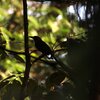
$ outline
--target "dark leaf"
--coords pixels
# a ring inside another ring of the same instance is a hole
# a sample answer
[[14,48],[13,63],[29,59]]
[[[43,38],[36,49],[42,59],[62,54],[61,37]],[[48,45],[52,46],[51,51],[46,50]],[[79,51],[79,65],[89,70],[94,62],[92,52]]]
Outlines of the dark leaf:
[[25,60],[24,62],[23,58],[16,54],[13,54],[13,56],[14,56],[16,60],[20,61],[21,63],[25,63]]
[[34,88],[31,95],[30,96],[31,100],[44,100],[43,97],[44,99],[43,93],[46,91],[44,87],[40,85],[38,85],[38,86]]
[[4,50],[0,50],[0,60],[4,60],[8,55],[7,54]]
[[36,80],[30,79],[28,81],[27,87],[27,91],[28,95],[31,95],[33,93],[34,89],[38,87],[38,84]]
[[13,81],[6,85],[2,90],[1,92],[0,90],[0,96],[2,100],[10,100],[14,99],[15,100],[19,100],[20,93],[21,87],[21,83],[17,80],[13,80]]
[[58,71],[56,72],[55,72],[48,77],[46,81],[46,85],[49,90],[52,86],[55,86],[60,85],[63,80],[65,79],[66,75],[66,73],[62,71]]
[[0,83],[0,90],[10,82],[8,81],[3,81],[1,82]]
[[52,91],[48,93],[45,98],[47,99],[45,100],[66,100],[63,94],[57,91]]

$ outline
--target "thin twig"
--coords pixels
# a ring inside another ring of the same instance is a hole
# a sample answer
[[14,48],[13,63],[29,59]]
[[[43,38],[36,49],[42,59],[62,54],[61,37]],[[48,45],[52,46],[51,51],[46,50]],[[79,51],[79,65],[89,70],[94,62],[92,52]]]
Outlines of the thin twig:
[[25,52],[19,52],[10,50],[5,48],[1,46],[0,45],[0,49],[11,53],[14,54],[20,54],[25,55]]
[[[40,59],[44,57],[40,57],[39,60],[37,57],[31,56],[29,56],[35,59],[36,60],[37,59],[46,64],[51,65],[49,66],[53,65],[57,65],[58,64],[54,61],[50,61],[42,59]],[[35,61],[31,62],[34,63],[34,62]]]
[[37,58],[35,58],[35,59],[32,63],[32,64],[37,61],[44,57],[46,55],[42,54]]

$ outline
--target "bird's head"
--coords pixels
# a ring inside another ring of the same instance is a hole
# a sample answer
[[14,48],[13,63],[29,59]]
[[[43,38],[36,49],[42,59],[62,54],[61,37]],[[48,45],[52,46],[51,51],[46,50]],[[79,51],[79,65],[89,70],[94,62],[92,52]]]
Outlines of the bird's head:
[[29,36],[29,38],[31,38],[36,42],[37,41],[41,41],[41,38],[38,36]]

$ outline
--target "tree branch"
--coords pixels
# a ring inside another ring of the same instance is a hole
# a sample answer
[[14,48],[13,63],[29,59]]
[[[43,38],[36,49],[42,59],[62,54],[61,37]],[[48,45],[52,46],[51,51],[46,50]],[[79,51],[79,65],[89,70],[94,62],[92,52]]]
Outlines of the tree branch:
[[18,52],[7,49],[1,46],[0,45],[0,49],[11,53],[14,54],[20,54],[25,55],[25,52]]
[[23,0],[23,10],[24,24],[24,37],[25,47],[25,51],[26,63],[26,67],[24,75],[23,84],[22,82],[22,87],[21,91],[20,100],[24,100],[25,91],[25,87],[26,87],[29,76],[30,68],[31,67],[30,60],[29,48],[28,41],[28,20],[27,15],[28,17],[27,12],[27,0]]

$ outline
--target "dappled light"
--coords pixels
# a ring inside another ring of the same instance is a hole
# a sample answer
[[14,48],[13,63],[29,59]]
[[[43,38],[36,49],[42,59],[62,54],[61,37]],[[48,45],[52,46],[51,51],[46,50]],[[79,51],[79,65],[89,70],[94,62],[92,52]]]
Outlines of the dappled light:
[[[90,1],[75,1],[71,0],[71,1],[64,0],[59,1],[59,4],[56,0],[52,1],[40,0],[33,1],[35,0],[27,0],[27,6],[26,13],[24,8],[25,4],[20,0],[1,0],[0,3],[0,100],[56,100],[54,99],[61,100],[89,100],[89,98],[95,98],[94,95],[99,96],[95,93],[94,94],[91,92],[94,88],[100,87],[99,83],[100,80],[96,79],[97,87],[95,86],[94,77],[98,76],[94,75],[96,70],[95,67],[97,60],[96,55],[93,59],[93,55],[95,55],[95,51],[99,51],[100,47],[95,45],[99,44],[99,28],[98,22],[96,18],[98,13],[100,9],[99,7],[100,5],[96,3],[94,4]],[[98,99],[90,99],[93,100],[100,100]],[[100,68],[96,67],[99,71]],[[98,42],[94,42],[97,40]],[[25,13],[27,16],[26,18]]]

